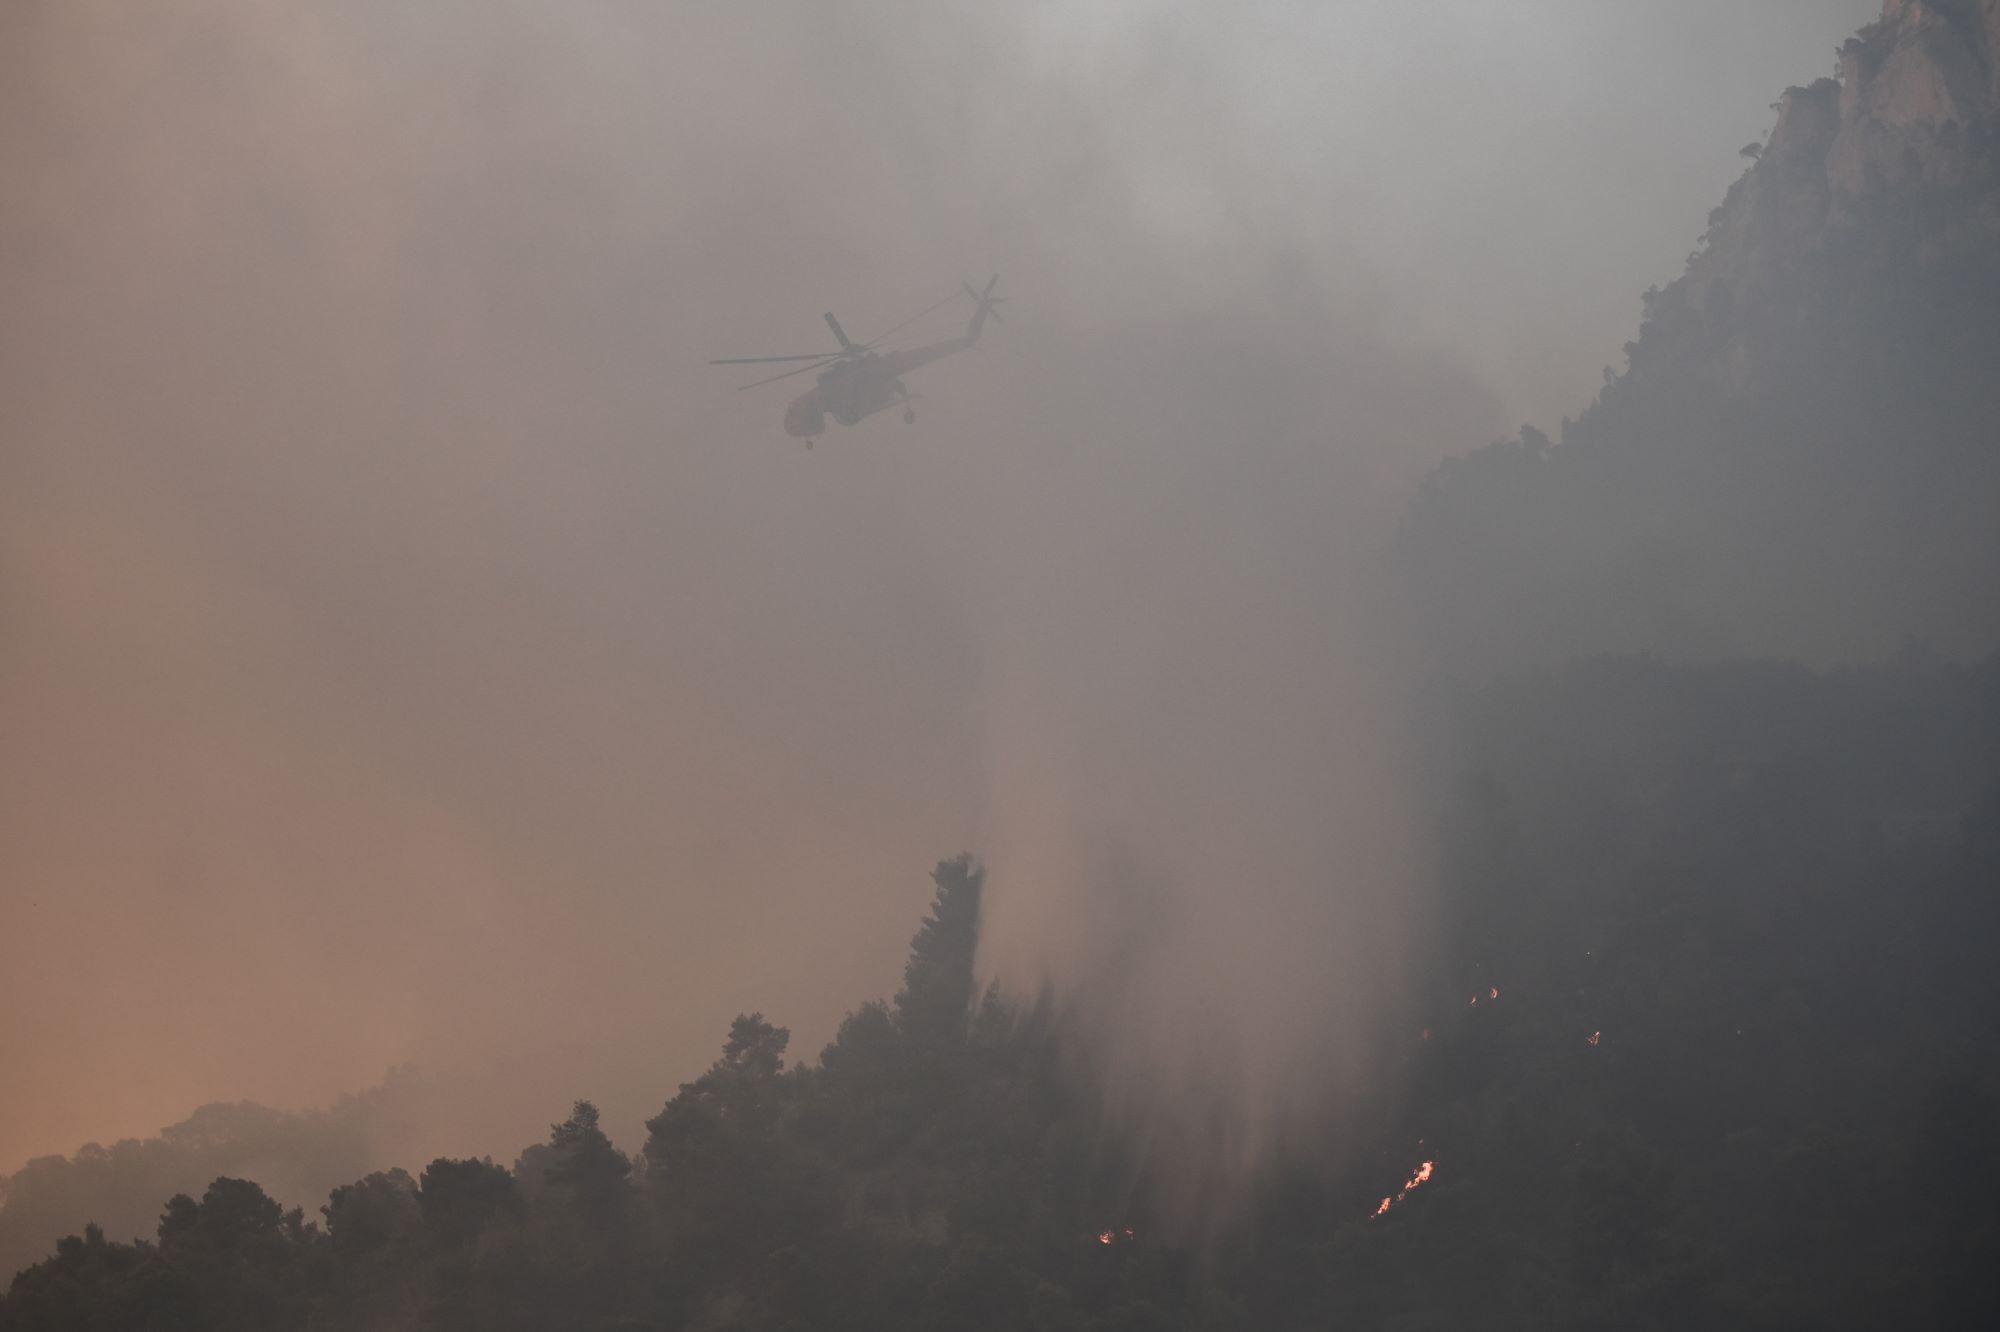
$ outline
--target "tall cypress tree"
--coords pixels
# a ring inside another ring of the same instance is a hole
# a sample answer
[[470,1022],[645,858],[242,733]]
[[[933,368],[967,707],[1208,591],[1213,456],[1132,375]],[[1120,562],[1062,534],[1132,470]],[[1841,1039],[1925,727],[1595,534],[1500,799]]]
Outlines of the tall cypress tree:
[[895,998],[896,1023],[908,1039],[921,1048],[934,1048],[957,1039],[963,1032],[972,995],[974,956],[977,948],[984,871],[969,854],[939,863],[932,875],[937,890],[929,913],[913,938],[902,989]]

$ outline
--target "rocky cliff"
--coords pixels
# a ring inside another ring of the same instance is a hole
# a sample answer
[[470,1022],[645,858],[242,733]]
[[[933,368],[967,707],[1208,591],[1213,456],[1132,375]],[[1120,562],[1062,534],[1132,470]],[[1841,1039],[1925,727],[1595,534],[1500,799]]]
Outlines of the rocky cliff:
[[[1742,390],[1763,355],[1782,354],[1784,342],[1762,347],[1758,322],[1730,317],[1780,297],[1802,276],[1828,286],[1840,286],[1840,274],[1813,271],[1830,256],[1849,266],[1872,257],[1922,270],[1982,269],[1989,281],[2000,265],[2000,17],[2000,0],[1889,0],[1884,18],[1850,39],[1838,52],[1839,77],[1785,90],[1777,104],[1777,121],[1754,164],[1729,190],[1684,277],[1651,299],[1647,333],[1657,335],[1659,351],[1645,335],[1632,349],[1632,377],[1705,371],[1730,388]],[[1705,323],[1713,337],[1671,339]]]
[[1716,210],[1681,279],[1646,295],[1641,331],[1598,399],[1553,442],[1533,431],[1447,464],[1429,481],[1406,526],[1402,553],[1426,633],[1455,659],[1496,664],[1594,651],[1648,650],[1676,656],[1795,655],[1821,660],[1879,656],[1913,635],[1957,656],[2000,648],[2000,287],[2000,0],[1888,0],[1882,17],[1840,47],[1837,76],[1783,92],[1772,132]]

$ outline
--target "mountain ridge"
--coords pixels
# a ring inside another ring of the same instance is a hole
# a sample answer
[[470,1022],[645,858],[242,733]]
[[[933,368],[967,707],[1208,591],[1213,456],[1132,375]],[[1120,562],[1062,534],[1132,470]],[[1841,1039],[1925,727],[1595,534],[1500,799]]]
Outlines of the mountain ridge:
[[1772,131],[1726,194],[1680,278],[1645,294],[1640,332],[1594,402],[1553,441],[1535,429],[1440,465],[1413,504],[1399,545],[1421,624],[1434,646],[1455,663],[1499,667],[1599,651],[1652,651],[1675,657],[1796,656],[1819,662],[1878,658],[1912,635],[1954,656],[1975,657],[2000,646],[2000,620],[1985,604],[2000,563],[1991,517],[2000,501],[1993,357],[2000,320],[2000,0],[1896,0],[1837,51],[1839,76],[1784,91]]

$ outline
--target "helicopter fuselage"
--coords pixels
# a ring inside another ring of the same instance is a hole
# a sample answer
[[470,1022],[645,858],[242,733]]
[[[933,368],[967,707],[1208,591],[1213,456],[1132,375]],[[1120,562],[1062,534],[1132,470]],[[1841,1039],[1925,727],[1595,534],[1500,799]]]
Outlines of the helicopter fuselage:
[[816,386],[792,400],[787,409],[784,428],[792,436],[811,439],[823,432],[827,416],[843,426],[855,426],[865,417],[909,401],[909,395],[900,376],[935,359],[973,346],[977,334],[970,335],[897,352],[871,353],[838,363],[818,376]]

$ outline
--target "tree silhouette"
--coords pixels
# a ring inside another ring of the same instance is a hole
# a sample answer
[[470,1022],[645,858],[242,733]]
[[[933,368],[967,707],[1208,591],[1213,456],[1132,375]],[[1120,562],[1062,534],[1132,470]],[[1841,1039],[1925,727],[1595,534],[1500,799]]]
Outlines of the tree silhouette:
[[940,862],[932,874],[936,892],[930,910],[912,941],[902,989],[895,997],[896,1023],[904,1035],[920,1048],[935,1048],[953,1041],[963,1033],[973,992],[973,969],[978,938],[984,873],[970,855]]

